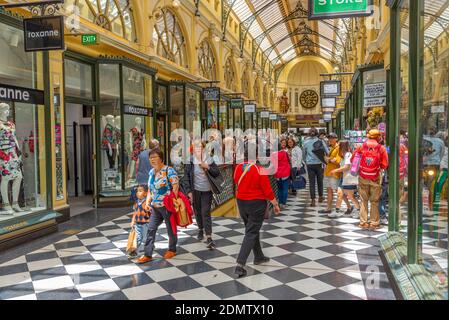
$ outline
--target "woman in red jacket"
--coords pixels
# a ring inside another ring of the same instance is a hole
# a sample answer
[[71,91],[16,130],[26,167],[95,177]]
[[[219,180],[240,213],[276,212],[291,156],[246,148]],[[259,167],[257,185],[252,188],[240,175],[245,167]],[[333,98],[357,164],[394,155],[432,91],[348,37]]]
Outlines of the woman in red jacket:
[[272,190],[267,172],[263,168],[256,164],[254,160],[248,157],[248,150],[256,150],[256,146],[251,143],[245,143],[244,150],[244,162],[236,166],[234,174],[234,182],[236,186],[236,197],[239,211],[245,225],[245,235],[243,241],[237,260],[237,266],[234,273],[241,277],[245,276],[247,273],[244,267],[251,250],[254,252],[254,264],[261,264],[269,261],[269,258],[264,256],[261,246],[259,237],[259,233],[262,226],[266,209],[269,201],[273,204],[275,214],[279,214],[280,209],[275,196]]
[[280,151],[274,152],[271,157],[271,161],[276,169],[275,175],[274,175],[277,180],[279,202],[282,209],[285,209],[288,196],[289,180],[291,173],[291,168],[290,161],[287,149],[287,140],[283,138],[280,142]]

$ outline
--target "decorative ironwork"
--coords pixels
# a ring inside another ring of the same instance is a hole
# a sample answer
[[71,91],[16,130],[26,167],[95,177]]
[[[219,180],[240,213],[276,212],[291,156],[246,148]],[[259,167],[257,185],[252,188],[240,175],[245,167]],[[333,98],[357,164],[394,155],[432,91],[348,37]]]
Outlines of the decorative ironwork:
[[200,75],[207,79],[212,80],[216,80],[216,60],[213,51],[209,42],[205,38],[200,44],[198,50],[198,55],[199,71]]
[[226,34],[227,26],[227,22],[233,6],[236,1],[237,0],[221,0],[222,6],[222,40],[225,41],[226,41]]
[[58,13],[61,8],[61,4],[55,3],[57,4],[53,4],[52,3],[48,4],[44,4],[32,5],[29,9],[33,16],[52,16]]
[[188,68],[186,42],[176,17],[167,7],[160,10],[160,14],[156,17],[156,21],[153,32],[153,42],[155,46],[157,54],[183,67]]
[[195,16],[200,17],[199,8],[200,0],[194,0],[195,8],[196,8],[195,12]]

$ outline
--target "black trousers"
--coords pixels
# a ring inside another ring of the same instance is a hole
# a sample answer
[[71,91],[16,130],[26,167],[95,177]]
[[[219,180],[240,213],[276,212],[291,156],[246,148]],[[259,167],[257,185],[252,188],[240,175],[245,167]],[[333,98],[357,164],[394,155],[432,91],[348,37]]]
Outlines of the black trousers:
[[108,159],[109,167],[110,169],[114,169],[115,164],[115,160],[117,153],[117,149],[112,149],[112,155],[109,155],[109,150],[106,149],[107,159]]
[[311,199],[315,199],[316,197],[315,189],[316,187],[316,182],[318,185],[318,191],[319,197],[323,197],[323,178],[324,170],[321,164],[314,164],[310,165],[307,165],[308,176],[309,180],[309,186]]
[[178,239],[176,234],[174,234],[172,228],[170,220],[170,214],[164,206],[159,208],[153,207],[153,211],[150,217],[150,219],[147,234],[147,238],[145,244],[145,256],[151,257],[153,253],[154,247],[154,243],[156,239],[156,236],[158,228],[164,221],[166,226],[168,237],[169,235],[169,251],[176,252],[176,247]]
[[245,235],[243,241],[237,260],[237,264],[245,265],[251,250],[253,251],[255,260],[260,260],[264,257],[261,246],[260,241],[259,233],[263,223],[265,211],[267,207],[267,201],[263,200],[237,200],[237,202],[240,213],[245,225]]
[[211,205],[212,201],[212,191],[205,192],[194,190],[193,195],[193,206],[195,213],[196,221],[199,229],[204,229],[206,235],[211,235],[212,233]]

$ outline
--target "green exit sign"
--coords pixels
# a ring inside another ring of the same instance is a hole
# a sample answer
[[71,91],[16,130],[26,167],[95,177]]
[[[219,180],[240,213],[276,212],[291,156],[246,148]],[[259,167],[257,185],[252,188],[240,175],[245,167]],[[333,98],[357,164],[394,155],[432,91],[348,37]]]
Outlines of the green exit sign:
[[98,35],[96,34],[83,34],[81,37],[81,41],[83,45],[94,45],[98,44]]
[[312,20],[329,19],[349,17],[366,16],[370,16],[373,12],[373,5],[372,0],[309,0],[309,19]]

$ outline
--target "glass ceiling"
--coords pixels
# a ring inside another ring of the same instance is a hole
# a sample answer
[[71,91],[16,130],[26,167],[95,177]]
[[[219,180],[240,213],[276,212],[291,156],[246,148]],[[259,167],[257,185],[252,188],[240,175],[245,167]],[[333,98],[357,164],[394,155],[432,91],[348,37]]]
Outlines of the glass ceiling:
[[[268,60],[272,62],[281,64],[289,61],[306,49],[306,53],[317,54],[326,59],[332,59],[334,55],[340,56],[343,54],[345,38],[346,28],[341,19],[320,21],[316,22],[310,21],[306,18],[296,18],[285,22],[286,12],[290,13],[298,9],[306,11],[308,7],[308,0],[236,0],[232,8],[232,10],[243,24],[250,22],[248,33],[254,39],[264,35],[259,47],[264,53],[268,54]],[[305,23],[315,34],[313,36],[297,32],[296,35],[288,37],[290,33],[295,32],[296,28],[299,28],[301,23]],[[298,46],[297,42],[303,40],[307,35],[316,45],[308,47]],[[338,29],[341,34],[339,38],[335,33]]]

